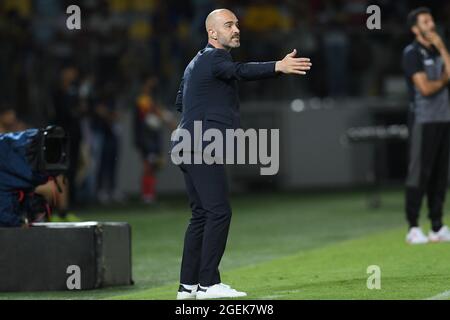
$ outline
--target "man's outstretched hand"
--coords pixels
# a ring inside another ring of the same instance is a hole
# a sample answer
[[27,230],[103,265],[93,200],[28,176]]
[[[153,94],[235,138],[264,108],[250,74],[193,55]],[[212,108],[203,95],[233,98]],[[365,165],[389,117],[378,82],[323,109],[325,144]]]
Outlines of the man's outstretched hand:
[[275,67],[275,72],[280,72],[286,74],[294,74],[305,75],[307,71],[309,71],[312,65],[309,58],[296,58],[297,51],[295,48],[291,53],[287,54],[282,60],[276,62]]

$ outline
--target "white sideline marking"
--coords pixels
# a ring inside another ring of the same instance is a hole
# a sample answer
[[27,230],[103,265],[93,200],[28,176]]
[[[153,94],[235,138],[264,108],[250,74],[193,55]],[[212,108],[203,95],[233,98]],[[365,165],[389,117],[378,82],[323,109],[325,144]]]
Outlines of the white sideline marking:
[[441,300],[450,299],[450,290],[448,290],[434,296],[424,299],[426,300]]

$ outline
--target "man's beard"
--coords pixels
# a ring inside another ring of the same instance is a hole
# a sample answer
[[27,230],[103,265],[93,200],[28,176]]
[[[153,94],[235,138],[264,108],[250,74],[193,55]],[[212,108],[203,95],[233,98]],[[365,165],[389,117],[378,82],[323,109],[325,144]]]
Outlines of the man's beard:
[[236,42],[232,41],[234,40],[232,38],[226,45],[222,45],[228,50],[232,50],[231,49],[240,47],[240,41]]
[[236,42],[232,43],[232,47],[231,45],[232,48],[236,48],[240,47],[240,42]]
[[[233,37],[230,42],[230,46],[231,44],[233,48],[238,48],[240,45],[240,38],[238,37]],[[238,41],[235,41],[236,40]]]

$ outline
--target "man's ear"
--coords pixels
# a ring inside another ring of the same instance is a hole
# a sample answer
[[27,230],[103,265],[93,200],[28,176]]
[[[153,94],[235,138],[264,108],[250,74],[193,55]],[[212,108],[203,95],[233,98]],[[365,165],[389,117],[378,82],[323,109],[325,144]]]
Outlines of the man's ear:
[[209,33],[210,37],[215,40],[217,40],[217,34],[215,30],[211,29],[210,28]]
[[420,35],[420,31],[419,28],[415,25],[411,27],[411,30],[413,34],[417,36]]

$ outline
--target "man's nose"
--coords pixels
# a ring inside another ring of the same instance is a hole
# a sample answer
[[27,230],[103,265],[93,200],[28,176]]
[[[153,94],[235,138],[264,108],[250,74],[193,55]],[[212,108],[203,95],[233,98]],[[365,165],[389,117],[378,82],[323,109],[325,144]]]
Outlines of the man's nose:
[[239,34],[240,32],[239,28],[236,26],[233,27],[233,32]]

